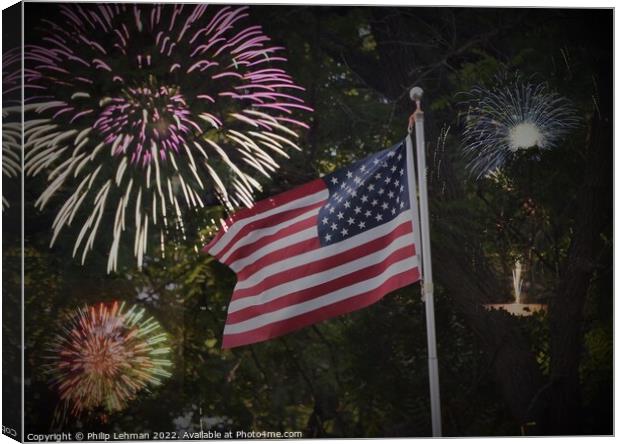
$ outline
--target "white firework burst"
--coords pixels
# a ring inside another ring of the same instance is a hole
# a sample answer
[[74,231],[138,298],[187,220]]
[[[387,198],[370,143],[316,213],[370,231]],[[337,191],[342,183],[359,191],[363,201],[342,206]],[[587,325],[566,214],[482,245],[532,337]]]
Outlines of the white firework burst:
[[300,149],[294,140],[299,137],[294,128],[308,126],[296,117],[297,112],[312,111],[295,93],[302,90],[280,66],[285,62],[281,47],[272,46],[260,26],[241,25],[248,16],[247,7],[217,7],[202,5],[137,5],[108,3],[104,4],[70,4],[57,6],[64,23],[43,19],[47,31],[40,44],[26,47],[27,108],[37,116],[25,122],[27,175],[47,174],[48,185],[35,204],[43,210],[53,198],[64,197],[53,223],[52,245],[63,229],[78,223],[73,254],[81,253],[82,264],[93,246],[99,229],[112,230],[107,271],[116,270],[123,232],[133,231],[133,250],[138,267],[142,267],[150,232],[163,242],[169,229],[184,231],[184,213],[204,206],[208,192],[229,208],[252,205],[254,193],[262,188],[255,174],[268,178],[280,167],[274,157],[288,157],[287,149]]
[[500,168],[520,151],[535,148],[546,150],[554,148],[570,130],[577,126],[578,120],[573,106],[569,100],[554,92],[549,91],[547,85],[543,83],[534,84],[523,81],[518,74],[510,78],[497,76],[494,87],[476,86],[467,94],[468,111],[463,134],[464,142],[464,152],[469,161],[468,168],[478,178]]
[[[2,107],[2,176],[11,179],[17,178],[21,171],[21,134],[22,130],[21,119],[21,86],[22,82],[21,71],[21,48],[14,48],[2,54],[2,94],[3,98]],[[9,207],[9,201],[3,194],[2,199],[2,210]]]

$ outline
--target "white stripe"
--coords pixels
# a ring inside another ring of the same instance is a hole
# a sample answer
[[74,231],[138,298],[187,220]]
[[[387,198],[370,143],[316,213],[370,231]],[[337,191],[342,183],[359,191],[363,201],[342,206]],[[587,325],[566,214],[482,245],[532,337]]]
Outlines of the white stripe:
[[[248,307],[265,304],[286,296],[300,289],[305,289],[317,286],[348,275],[361,269],[375,265],[384,262],[390,254],[404,247],[414,245],[414,238],[413,233],[407,233],[393,240],[381,250],[376,251],[364,256],[334,267],[316,273],[283,283],[265,290],[257,295],[245,297],[231,301],[228,312],[233,313]],[[413,259],[417,267],[417,259]]]
[[320,206],[313,209],[293,218],[287,220],[277,225],[267,227],[250,231],[248,234],[240,239],[230,248],[226,254],[219,259],[220,262],[225,263],[230,256],[241,247],[255,242],[266,236],[268,236],[276,233],[281,229],[285,228],[313,216],[317,215],[320,210]]
[[393,264],[385,270],[382,274],[375,277],[338,290],[320,297],[291,306],[272,312],[263,314],[247,320],[234,324],[226,324],[224,331],[224,335],[238,334],[251,331],[272,323],[284,320],[328,306],[370,291],[377,288],[390,278],[401,273],[415,268],[410,258],[406,258]]
[[276,250],[281,249],[305,240],[317,237],[317,229],[315,225],[307,229],[279,239],[257,250],[250,255],[229,264],[229,266],[236,274],[245,267],[253,263],[264,255]]
[[303,264],[320,260],[351,249],[367,243],[373,239],[380,237],[389,233],[396,227],[407,221],[410,221],[412,216],[411,210],[406,210],[391,221],[366,231],[341,242],[339,242],[311,251],[273,263],[265,267],[257,269],[253,274],[248,276],[243,280],[238,282],[236,288],[240,289],[252,287],[260,282],[267,277],[275,273],[291,269]]
[[327,199],[329,196],[329,191],[326,189],[290,202],[286,204],[275,207],[271,209],[240,220],[232,224],[215,245],[208,250],[209,254],[216,255],[226,247],[226,246],[243,227],[253,222],[270,216],[276,214],[296,208],[307,206]]

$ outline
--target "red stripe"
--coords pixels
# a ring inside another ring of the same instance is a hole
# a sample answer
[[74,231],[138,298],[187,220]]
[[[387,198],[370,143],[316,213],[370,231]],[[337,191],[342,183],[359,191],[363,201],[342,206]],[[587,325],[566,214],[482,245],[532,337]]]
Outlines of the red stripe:
[[[336,276],[331,280],[312,287],[307,287],[301,290],[293,292],[287,295],[263,304],[251,306],[233,313],[229,313],[226,324],[235,324],[250,319],[259,315],[272,312],[283,308],[301,303],[330,293],[355,284],[362,281],[378,276],[393,264],[412,256],[412,244],[399,249],[392,253],[383,261],[355,271],[355,272],[341,276]],[[234,295],[232,300],[235,300]]]
[[293,257],[303,253],[322,248],[318,237],[314,237],[289,246],[287,246],[266,254],[260,258],[260,260],[253,263],[240,270],[236,273],[238,282],[244,280],[259,270],[274,263],[281,261],[287,258]]
[[[328,270],[368,255],[383,249],[395,239],[412,232],[412,226],[411,221],[406,221],[396,227],[393,231],[371,241],[343,252],[334,254],[334,255],[279,272],[267,277],[255,285],[251,287],[240,289],[233,292],[232,300],[256,295],[275,286],[283,284],[290,281]],[[289,254],[288,257],[294,257]]]
[[[244,219],[272,209],[308,195],[311,195],[322,190],[326,189],[326,185],[323,179],[317,179],[310,182],[272,197],[256,202],[252,208],[244,208],[239,210],[225,220],[226,226],[231,227],[234,223]],[[221,228],[218,233],[202,250],[206,252],[219,241],[226,231]]]
[[[315,227],[317,222],[318,213],[307,218],[286,227],[284,227],[275,233],[263,237],[254,242],[249,243],[240,247],[226,259],[225,263],[228,265],[232,264],[236,260],[245,258],[261,248],[266,246],[271,243],[292,235],[309,228]],[[303,214],[306,211],[302,211]]]
[[390,278],[377,288],[362,294],[298,316],[281,321],[275,322],[251,331],[237,334],[224,335],[222,348],[231,348],[258,342],[273,338],[324,320],[363,308],[376,302],[389,292],[418,281],[420,277],[418,268],[411,270],[405,271]]
[[271,216],[251,222],[243,227],[232,237],[221,251],[214,256],[220,259],[231,249],[248,234],[256,230],[266,228],[280,224],[323,205],[325,200],[309,205],[295,208],[275,214]]

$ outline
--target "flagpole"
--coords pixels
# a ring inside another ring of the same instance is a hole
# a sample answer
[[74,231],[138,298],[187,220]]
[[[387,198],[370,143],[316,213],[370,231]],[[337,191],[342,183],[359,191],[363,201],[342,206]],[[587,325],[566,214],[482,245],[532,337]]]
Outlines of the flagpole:
[[433,437],[442,437],[438,363],[436,343],[433,287],[429,219],[426,171],[424,124],[424,114],[421,108],[422,89],[416,86],[410,90],[410,97],[416,104],[416,109],[409,122],[409,144],[414,125],[415,127],[419,199],[419,210],[422,247],[422,290],[425,307],[427,334],[429,379],[431,407],[432,429]]

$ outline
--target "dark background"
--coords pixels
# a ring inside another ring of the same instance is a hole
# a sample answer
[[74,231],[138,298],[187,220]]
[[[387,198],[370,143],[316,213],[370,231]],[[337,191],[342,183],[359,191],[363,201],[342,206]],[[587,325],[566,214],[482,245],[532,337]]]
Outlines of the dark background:
[[[250,21],[263,25],[266,34],[287,48],[289,73],[307,89],[305,98],[315,110],[303,139],[303,150],[286,163],[273,182],[265,184],[265,197],[324,174],[402,139],[412,107],[407,93],[414,84],[424,88],[439,361],[444,436],[491,436],[533,434],[613,434],[612,145],[612,10],[279,6],[252,6]],[[220,345],[227,304],[234,284],[234,274],[210,257],[195,253],[196,240],[189,240],[164,260],[153,258],[141,273],[127,260],[116,274],[105,275],[106,245],[96,248],[83,267],[71,258],[71,240],[48,249],[53,211],[38,213],[32,205],[43,182],[29,179],[26,186],[26,432],[52,432],[52,419],[58,399],[42,371],[46,346],[64,313],[86,303],[120,299],[147,306],[171,336],[174,349],[174,375],[161,389],[141,395],[124,411],[106,418],[84,417],[65,425],[64,430],[112,431],[259,430],[302,430],[305,437],[365,437],[430,436],[430,420],[424,311],[418,284],[395,292],[369,308],[263,343],[222,352]],[[461,153],[463,121],[461,93],[501,72],[516,70],[570,98],[583,122],[556,148],[533,158],[526,155],[505,167],[508,185],[486,180],[475,181],[468,173]],[[525,292],[527,300],[548,304],[548,312],[525,318],[485,310],[481,304],[511,301],[511,266],[517,257],[526,265]],[[26,41],[36,41],[41,17],[61,20],[54,4],[26,4]],[[19,225],[6,220],[19,217],[14,209],[3,216],[5,264],[19,249]],[[219,214],[220,208],[209,208],[207,214]]]

